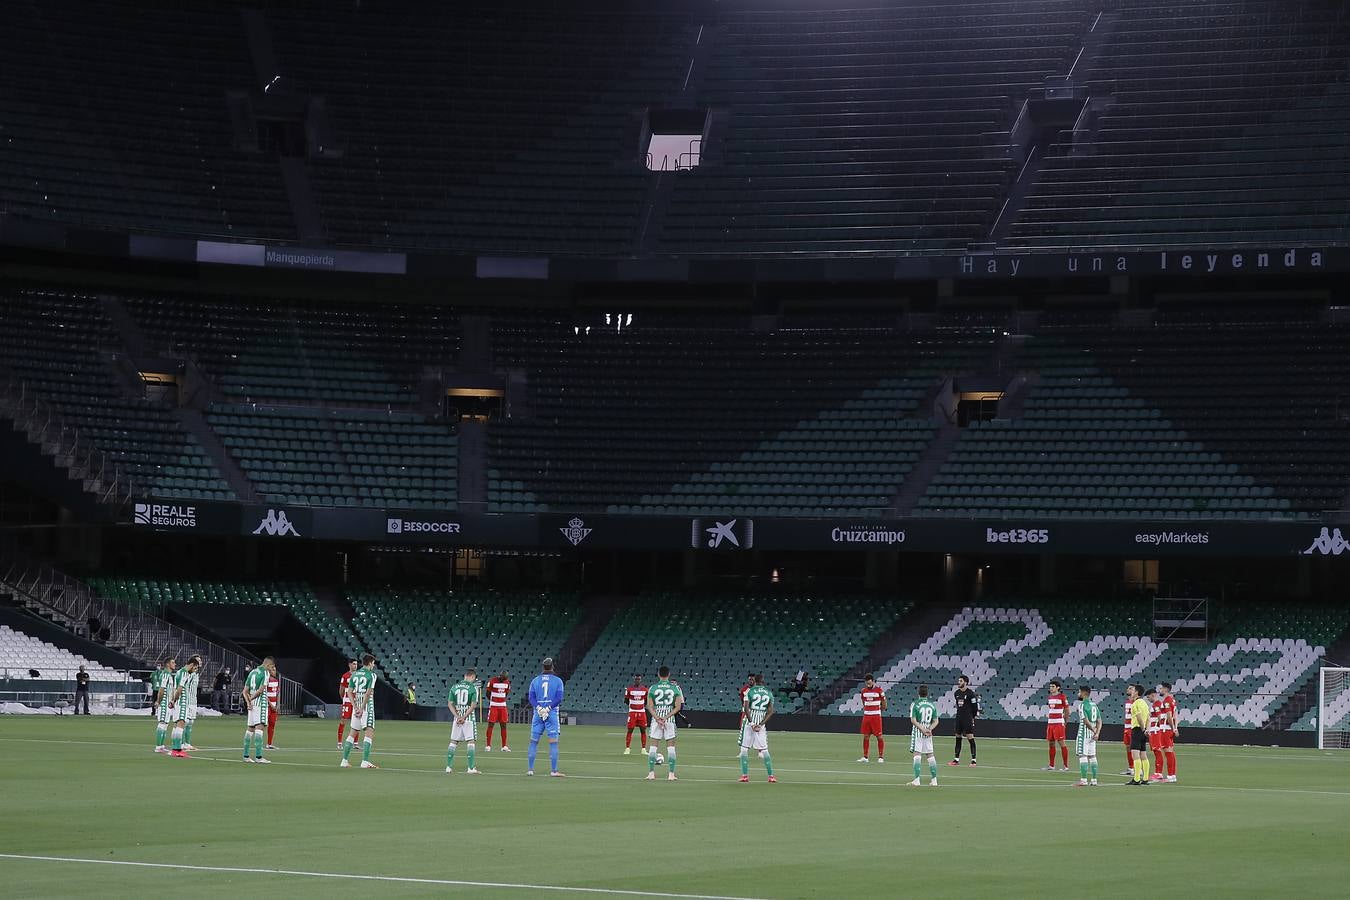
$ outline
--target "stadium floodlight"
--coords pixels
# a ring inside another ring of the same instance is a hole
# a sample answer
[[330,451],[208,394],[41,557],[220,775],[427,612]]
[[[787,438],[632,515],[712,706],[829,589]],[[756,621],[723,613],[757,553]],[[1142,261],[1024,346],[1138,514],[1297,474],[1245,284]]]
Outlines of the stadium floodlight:
[[1347,677],[1350,673],[1350,667],[1324,667],[1319,670],[1319,682],[1317,714],[1317,749],[1350,749],[1350,693],[1347,689]]

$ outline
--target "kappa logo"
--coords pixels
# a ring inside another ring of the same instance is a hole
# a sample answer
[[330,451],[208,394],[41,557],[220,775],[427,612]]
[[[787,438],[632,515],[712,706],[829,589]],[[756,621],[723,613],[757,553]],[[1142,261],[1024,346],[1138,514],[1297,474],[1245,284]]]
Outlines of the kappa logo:
[[264,534],[271,536],[300,536],[293,524],[288,518],[284,510],[268,509],[267,514],[251,533],[255,535]]
[[728,521],[716,520],[709,526],[705,526],[703,519],[692,519],[691,545],[696,549],[703,548],[715,550],[730,547],[740,549],[749,549],[753,547],[753,538],[754,524],[752,519],[733,518]]
[[592,532],[592,529],[585,527],[584,521],[578,517],[574,517],[568,521],[566,526],[559,529],[563,535],[574,547],[578,545]]
[[1301,551],[1302,555],[1338,556],[1350,550],[1350,541],[1346,540],[1339,528],[1330,529],[1322,526],[1320,533],[1305,550]]

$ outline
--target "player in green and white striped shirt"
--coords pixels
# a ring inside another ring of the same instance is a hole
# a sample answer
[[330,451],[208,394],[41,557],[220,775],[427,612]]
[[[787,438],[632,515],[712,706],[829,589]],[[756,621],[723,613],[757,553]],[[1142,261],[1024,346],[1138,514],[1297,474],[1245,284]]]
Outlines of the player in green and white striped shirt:
[[177,668],[176,658],[171,655],[166,657],[161,667],[152,673],[150,682],[153,693],[153,703],[152,712],[156,720],[156,738],[154,753],[171,753],[165,742],[169,729],[169,696],[173,686],[174,674]]
[[749,782],[748,769],[748,754],[751,749],[758,751],[766,769],[768,783],[777,783],[767,742],[767,724],[774,713],[773,693],[763,685],[763,674],[755,674],[752,684],[746,692],[743,702],[739,759],[741,767],[740,783]]
[[176,673],[172,694],[170,698],[171,718],[174,723],[172,734],[172,756],[179,758],[188,758],[183,748],[185,729],[190,719],[195,717],[195,709],[200,669],[202,661],[199,655],[193,655],[184,667]]
[[1078,690],[1080,701],[1080,722],[1077,735],[1076,748],[1079,762],[1080,779],[1076,786],[1098,786],[1098,762],[1096,752],[1096,745],[1102,726],[1102,720],[1099,708],[1091,698],[1091,689],[1084,684]]
[[475,669],[469,668],[462,680],[451,687],[449,692],[448,707],[453,720],[450,739],[447,752],[445,773],[453,775],[453,762],[458,742],[462,740],[467,743],[468,763],[467,774],[480,774],[475,765],[476,711],[480,698]]
[[939,720],[937,706],[928,698],[928,687],[925,683],[918,688],[918,699],[911,704],[910,715],[912,726],[910,748],[913,755],[913,765],[914,779],[909,783],[914,786],[921,785],[921,758],[926,754],[931,778],[930,786],[938,786],[937,765],[933,744],[933,735]]
[[362,656],[362,667],[353,672],[347,684],[352,706],[351,728],[344,743],[340,767],[350,767],[349,757],[358,733],[362,735],[362,760],[359,768],[368,769],[379,768],[369,760],[373,747],[375,713],[375,689],[378,679],[375,669],[375,659],[370,653]]
[[[242,696],[247,712],[246,728],[243,747],[244,760],[259,763],[271,763],[263,756],[269,711],[266,695],[269,675],[275,675],[275,664],[272,656],[267,656],[259,665],[249,672],[245,680]],[[254,757],[249,757],[250,743],[254,750]]]
[[648,770],[647,780],[655,780],[655,769],[658,754],[657,743],[663,739],[666,743],[666,760],[668,767],[667,781],[676,781],[676,745],[677,729],[675,717],[683,707],[684,699],[681,687],[670,679],[670,669],[662,665],[658,670],[658,681],[648,691],[646,700],[651,724],[648,748]]

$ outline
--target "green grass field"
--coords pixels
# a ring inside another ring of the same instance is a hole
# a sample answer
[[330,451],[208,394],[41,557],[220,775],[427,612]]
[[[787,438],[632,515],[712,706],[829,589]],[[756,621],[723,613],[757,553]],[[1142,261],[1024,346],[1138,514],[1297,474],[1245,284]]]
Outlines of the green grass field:
[[1040,741],[983,740],[980,768],[940,769],[941,786],[914,788],[906,739],[893,738],[887,764],[858,765],[859,741],[853,736],[773,733],[771,743],[779,784],[767,785],[762,764],[752,758],[752,784],[738,784],[734,736],[729,732],[682,731],[677,783],[645,782],[645,756],[624,757],[618,728],[565,728],[562,747],[564,779],[524,778],[527,730],[512,727],[513,754],[478,754],[482,777],[443,774],[447,725],[381,722],[374,757],[381,770],[338,769],[334,722],[283,719],[270,768],[240,763],[241,719],[206,719],[197,724],[195,760],[177,760],[151,753],[153,726],[144,720],[1,717],[0,894],[7,897],[249,897],[264,893],[289,897],[612,895],[760,898],[1123,894],[1127,875],[1140,895],[1324,896],[1342,894],[1350,882],[1350,754],[1284,749],[1181,747],[1178,784],[1124,789],[1120,745],[1103,743],[1103,787],[1077,790],[1073,775],[1037,771],[1046,758]]

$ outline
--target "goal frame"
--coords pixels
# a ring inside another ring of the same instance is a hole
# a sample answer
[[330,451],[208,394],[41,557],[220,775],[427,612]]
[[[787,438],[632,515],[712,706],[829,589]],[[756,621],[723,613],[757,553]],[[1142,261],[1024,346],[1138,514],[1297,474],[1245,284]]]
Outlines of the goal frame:
[[1344,746],[1332,748],[1325,747],[1325,733],[1326,717],[1324,713],[1326,706],[1326,689],[1327,673],[1342,673],[1350,679],[1350,667],[1334,666],[1322,666],[1318,672],[1317,739],[1317,746],[1318,750],[1335,749],[1348,749]]

